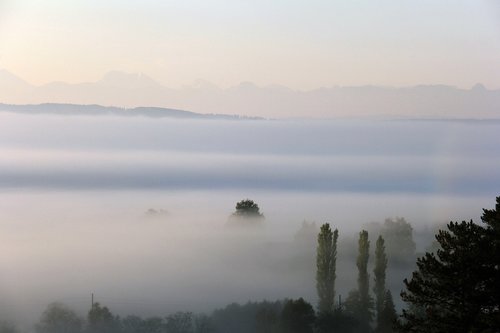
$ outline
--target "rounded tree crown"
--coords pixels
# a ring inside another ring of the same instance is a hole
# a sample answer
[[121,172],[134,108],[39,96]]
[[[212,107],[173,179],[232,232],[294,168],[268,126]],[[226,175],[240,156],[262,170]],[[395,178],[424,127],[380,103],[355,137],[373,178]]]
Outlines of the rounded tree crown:
[[260,209],[257,203],[256,204],[253,200],[247,199],[243,200],[242,200],[236,204],[236,210],[234,214],[235,215],[240,216],[255,217],[259,217],[263,215],[260,213]]

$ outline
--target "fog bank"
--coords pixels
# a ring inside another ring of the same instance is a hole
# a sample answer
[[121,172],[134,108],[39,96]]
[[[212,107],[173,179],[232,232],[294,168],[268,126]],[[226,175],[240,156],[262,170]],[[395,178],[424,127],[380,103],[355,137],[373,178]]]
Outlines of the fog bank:
[[[296,243],[295,235],[305,219],[318,225],[327,222],[339,229],[342,246],[339,250],[338,291],[344,295],[355,286],[355,254],[357,234],[369,222],[383,222],[386,217],[403,217],[414,226],[418,252],[429,248],[435,225],[454,220],[479,220],[483,207],[489,207],[500,189],[498,137],[500,122],[400,121],[216,121],[40,116],[0,114],[0,243],[3,249],[0,253],[0,319],[9,318],[30,328],[48,303],[61,300],[84,315],[90,306],[90,294],[117,314],[164,315],[178,310],[209,311],[232,302],[303,297],[315,304],[314,238],[307,246]],[[246,198],[256,200],[266,218],[263,227],[252,231],[228,229],[225,224],[237,201]],[[396,297],[410,268],[389,267],[389,283]]]

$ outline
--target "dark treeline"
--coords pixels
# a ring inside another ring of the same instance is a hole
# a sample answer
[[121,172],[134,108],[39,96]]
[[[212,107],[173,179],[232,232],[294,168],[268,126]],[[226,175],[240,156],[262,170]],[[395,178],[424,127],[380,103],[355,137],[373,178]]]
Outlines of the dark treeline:
[[[382,224],[370,224],[358,234],[355,253],[348,253],[344,258],[351,258],[357,269],[356,287],[349,291],[338,290],[336,279],[344,273],[338,269],[339,250],[339,231],[326,222],[317,230],[314,223],[304,223],[295,236],[295,242],[308,244],[312,238],[315,244],[315,272],[318,303],[312,304],[303,298],[255,302],[243,304],[232,303],[209,314],[197,314],[190,312],[177,312],[160,316],[143,318],[135,315],[121,317],[114,314],[109,307],[94,302],[84,319],[63,303],[53,303],[48,305],[35,327],[35,333],[248,333],[318,333],[341,332],[382,333],[399,332],[500,332],[500,294],[499,290],[500,272],[500,197],[496,197],[496,209],[484,210],[481,225],[470,222],[451,222],[436,234],[435,241],[426,253],[417,258],[411,225],[402,218],[388,219]],[[400,314],[397,313],[393,296],[388,285],[388,266],[393,265],[414,265],[417,261],[411,279],[404,279],[405,290],[401,292],[402,300],[407,303]],[[230,224],[261,224],[264,218],[257,204],[247,199],[237,204],[236,211],[230,219]],[[0,333],[17,333],[16,327],[3,321],[0,325]],[[246,216],[255,222],[238,220]],[[344,300],[340,295],[348,295]]]

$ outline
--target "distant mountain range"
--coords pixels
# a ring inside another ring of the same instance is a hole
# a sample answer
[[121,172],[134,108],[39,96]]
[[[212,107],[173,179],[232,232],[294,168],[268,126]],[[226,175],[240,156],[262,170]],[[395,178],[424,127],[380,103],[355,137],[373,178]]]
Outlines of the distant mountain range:
[[35,115],[38,114],[77,115],[89,115],[96,116],[105,115],[126,116],[130,117],[137,116],[157,118],[204,119],[226,119],[230,120],[253,119],[251,120],[264,119],[257,117],[250,117],[235,115],[213,114],[203,114],[182,110],[157,107],[144,107],[128,108],[110,107],[98,105],[85,105],[58,103],[28,104],[29,105],[7,104],[0,103],[0,111]]
[[[33,113],[43,109],[52,108],[52,112],[63,112],[62,107],[47,103],[61,103],[75,112],[101,112],[126,115],[139,114],[150,116],[160,116],[169,113],[177,117],[214,117],[206,114],[214,114],[218,117],[239,117],[222,115],[227,114],[236,114],[271,118],[292,117],[318,118],[341,117],[393,117],[412,118],[483,119],[500,118],[500,90],[489,90],[479,83],[470,89],[460,89],[455,87],[442,85],[427,85],[399,88],[369,86],[321,88],[307,91],[299,91],[280,86],[271,86],[259,87],[252,83],[246,82],[226,89],[222,89],[208,82],[198,81],[194,85],[176,89],[167,88],[146,75],[140,74],[131,74],[115,71],[107,73],[100,81],[75,84],[55,82],[39,86],[34,86],[5,70],[0,70],[0,102],[10,104],[23,104],[17,109]],[[137,108],[138,106],[152,105],[156,108]],[[25,104],[44,104],[36,107]],[[116,107],[104,107],[96,105],[111,105]],[[82,105],[86,105],[84,111]]]

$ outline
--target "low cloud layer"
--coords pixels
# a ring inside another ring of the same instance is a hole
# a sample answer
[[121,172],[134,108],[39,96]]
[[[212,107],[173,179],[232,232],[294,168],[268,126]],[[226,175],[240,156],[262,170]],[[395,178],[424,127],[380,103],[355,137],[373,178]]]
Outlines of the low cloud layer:
[[[340,231],[343,247],[339,251],[338,290],[344,297],[355,284],[356,235],[366,223],[383,220],[387,217],[404,216],[419,234],[416,250],[421,251],[431,244],[433,224],[456,220],[479,220],[481,208],[489,206],[500,188],[498,138],[500,124],[495,122],[399,121],[214,121],[104,117],[26,116],[3,113],[0,117],[0,243],[3,247],[0,256],[0,319],[7,318],[30,330],[47,304],[53,301],[64,302],[84,316],[90,304],[90,294],[117,314],[164,315],[178,310],[209,311],[232,302],[302,296],[316,303],[314,276],[314,239],[307,250],[294,243],[294,236],[304,220],[330,223]],[[246,198],[256,200],[266,218],[263,228],[249,233],[225,228],[237,201]],[[390,285],[396,296],[409,272],[390,267]],[[163,214],[149,214],[152,209]]]
[[123,189],[203,190],[252,189],[279,191],[383,193],[388,192],[408,192],[436,194],[493,194],[500,186],[500,177],[496,172],[500,166],[500,158],[493,156],[474,160],[466,156],[408,156],[404,155],[388,156],[319,156],[283,155],[279,156],[212,154],[200,154],[163,151],[145,153],[137,152],[78,152],[51,150],[47,151],[21,150],[6,153],[0,166],[0,187],[5,188],[65,189],[90,189],[94,190]]
[[500,185],[498,149],[495,145],[500,127],[500,123],[493,122],[401,121],[314,121],[306,122],[284,121],[244,121],[129,119],[117,117],[86,117],[26,116],[3,114],[0,129],[1,148],[3,156],[0,166],[0,188],[64,189],[137,189],[204,190],[253,189],[281,191],[377,193],[392,192],[443,194],[467,194],[494,195]]

